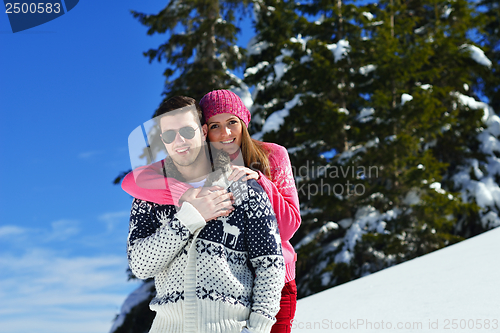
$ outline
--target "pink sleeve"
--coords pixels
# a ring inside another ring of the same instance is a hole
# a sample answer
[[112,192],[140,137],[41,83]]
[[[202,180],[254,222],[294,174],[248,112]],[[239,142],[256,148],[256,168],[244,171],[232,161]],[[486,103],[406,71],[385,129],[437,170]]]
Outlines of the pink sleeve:
[[161,163],[157,162],[147,166],[137,168],[125,176],[122,182],[122,189],[129,194],[136,198],[164,205],[168,204],[173,205],[180,206],[179,202],[180,198],[191,186],[185,183],[172,178],[163,177]]
[[258,182],[267,193],[275,212],[282,240],[286,241],[290,240],[300,225],[301,221],[300,211],[298,195],[288,153],[284,147],[273,145],[280,148],[272,150],[269,159],[273,181],[271,181],[259,171],[260,178]]

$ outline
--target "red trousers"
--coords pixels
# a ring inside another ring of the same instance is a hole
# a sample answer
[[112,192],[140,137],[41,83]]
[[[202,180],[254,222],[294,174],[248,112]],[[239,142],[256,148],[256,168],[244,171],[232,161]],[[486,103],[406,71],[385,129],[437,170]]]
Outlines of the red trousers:
[[294,317],[296,309],[297,297],[297,292],[295,280],[293,280],[286,283],[283,288],[282,293],[280,305],[280,310],[276,316],[277,322],[272,326],[271,333],[291,333],[292,321]]

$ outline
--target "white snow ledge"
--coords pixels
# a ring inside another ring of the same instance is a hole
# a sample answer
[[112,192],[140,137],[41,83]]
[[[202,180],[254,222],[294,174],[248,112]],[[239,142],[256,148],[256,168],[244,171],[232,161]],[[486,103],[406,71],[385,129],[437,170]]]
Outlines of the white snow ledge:
[[491,68],[492,64],[491,60],[488,59],[484,53],[485,52],[478,47],[473,45],[465,44],[464,44],[460,47],[466,49],[471,53],[471,58],[476,61],[476,62],[489,68]]
[[[459,243],[370,275],[299,300],[292,329],[293,333],[302,332],[430,332],[475,332],[496,331],[500,330],[500,265],[497,264],[500,251],[500,227]],[[485,320],[489,320],[490,330],[484,329]],[[497,329],[492,331],[492,324],[497,320]],[[458,324],[458,329],[452,329],[452,323]],[[460,330],[461,324],[470,326]],[[484,327],[479,328],[479,323]],[[391,329],[386,328],[391,324]]]

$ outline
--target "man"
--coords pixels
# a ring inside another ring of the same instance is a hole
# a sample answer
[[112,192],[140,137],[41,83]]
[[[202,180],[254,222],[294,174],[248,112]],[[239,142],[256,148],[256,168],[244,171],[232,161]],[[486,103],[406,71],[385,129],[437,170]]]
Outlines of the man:
[[[230,182],[226,178],[231,173],[228,154],[212,150],[212,163],[203,144],[206,139],[207,125],[200,126],[201,113],[193,98],[175,97],[163,103],[157,112],[163,142],[169,156],[163,162],[166,176],[189,182],[193,186],[222,186],[233,193],[235,201],[234,210],[228,215],[206,222],[206,218],[191,203],[183,202],[179,210],[175,205],[161,205],[137,199],[132,204],[128,245],[128,257],[131,270],[140,279],[154,277],[157,294],[150,304],[150,308],[157,312],[150,333],[163,332],[199,332],[208,333],[269,332],[275,320],[274,316],[278,312],[285,271],[276,221],[268,197],[255,180]],[[226,203],[229,197],[214,193],[213,200],[215,205]],[[212,173],[212,164],[216,171]]]

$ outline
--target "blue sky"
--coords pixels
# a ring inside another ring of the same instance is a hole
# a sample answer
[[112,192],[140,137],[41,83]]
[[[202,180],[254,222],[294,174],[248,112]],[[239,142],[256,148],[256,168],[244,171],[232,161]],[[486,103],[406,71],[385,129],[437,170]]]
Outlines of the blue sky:
[[[0,152],[2,156],[0,188],[0,332],[75,333],[107,332],[124,299],[140,283],[127,281],[126,241],[131,197],[111,182],[115,177],[130,166],[127,143],[128,136],[133,129],[150,118],[161,99],[164,79],[161,75],[165,66],[156,62],[149,64],[142,52],[159,45],[166,36],[146,36],[146,30],[128,11],[132,9],[147,13],[157,13],[169,1],[152,1],[144,2],[128,0],[113,3],[83,0],[71,12],[40,26],[13,35],[5,11],[0,12],[0,136]],[[240,38],[244,46],[249,36]]]

